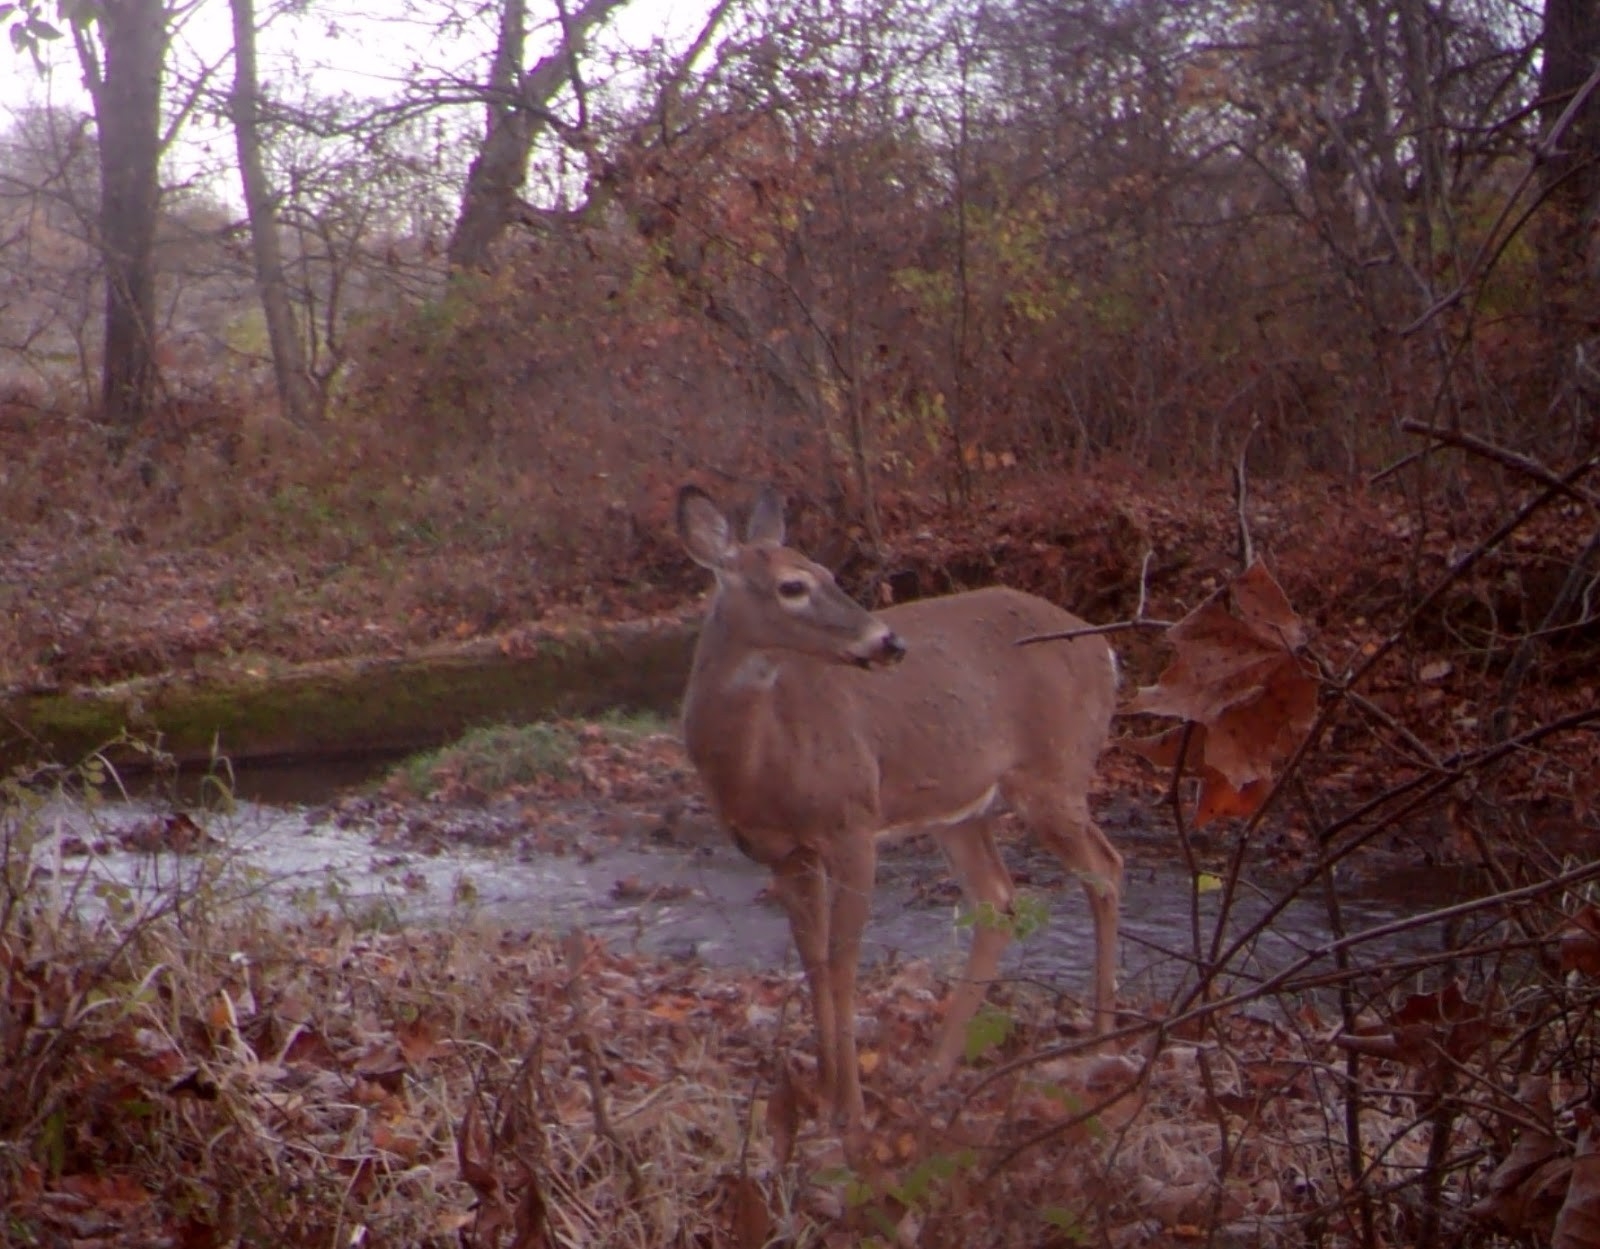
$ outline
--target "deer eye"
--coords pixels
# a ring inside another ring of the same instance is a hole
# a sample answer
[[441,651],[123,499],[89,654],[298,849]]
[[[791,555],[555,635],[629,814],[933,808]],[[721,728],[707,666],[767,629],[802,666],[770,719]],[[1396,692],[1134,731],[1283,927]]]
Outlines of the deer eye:
[[798,602],[804,599],[809,591],[809,585],[804,579],[792,578],[780,581],[777,588],[780,598],[790,602]]

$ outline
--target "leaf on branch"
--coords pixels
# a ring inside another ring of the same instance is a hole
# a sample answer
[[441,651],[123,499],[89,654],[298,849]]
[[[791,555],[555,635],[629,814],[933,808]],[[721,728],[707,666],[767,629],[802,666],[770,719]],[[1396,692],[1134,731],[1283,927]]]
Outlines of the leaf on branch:
[[1195,815],[1195,823],[1201,827],[1215,818],[1232,817],[1247,818],[1259,809],[1270,790],[1270,783],[1265,780],[1253,780],[1236,790],[1222,774],[1215,769],[1208,767],[1203,771],[1200,795]]
[[1297,653],[1307,640],[1304,627],[1275,580],[1260,560],[1167,631],[1176,655],[1154,686],[1142,688],[1125,710],[1176,717],[1189,723],[1126,745],[1161,766],[1179,766],[1200,777],[1202,788],[1196,822],[1202,824],[1221,815],[1251,815],[1266,797],[1276,766],[1290,757],[1308,732],[1315,715],[1318,688],[1309,663]]
[[1389,1020],[1389,1031],[1342,1033],[1335,1040],[1342,1049],[1415,1066],[1443,1067],[1464,1062],[1488,1040],[1492,1030],[1485,1004],[1465,998],[1459,983],[1454,981],[1435,992],[1410,995]]
[[[1201,826],[1216,818],[1227,816],[1247,817],[1259,807],[1269,789],[1268,783],[1260,780],[1248,782],[1242,789],[1234,787],[1223,773],[1205,761],[1206,730],[1204,724],[1182,724],[1149,738],[1126,740],[1123,745],[1161,767],[1177,767],[1181,753],[1184,773],[1199,777],[1200,791],[1195,820]],[[1182,742],[1188,733],[1188,749],[1184,751]]]

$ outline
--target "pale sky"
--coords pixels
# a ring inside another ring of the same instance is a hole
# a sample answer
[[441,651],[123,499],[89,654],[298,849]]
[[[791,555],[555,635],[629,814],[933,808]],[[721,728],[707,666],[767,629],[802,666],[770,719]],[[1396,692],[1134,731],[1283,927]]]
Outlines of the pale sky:
[[[292,103],[304,103],[307,95],[382,98],[399,95],[411,66],[419,63],[424,78],[455,76],[475,81],[483,79],[495,37],[494,14],[481,4],[461,3],[456,7],[469,15],[452,34],[441,33],[440,20],[450,0],[319,0],[306,15],[272,20],[258,34],[258,74],[267,89]],[[16,108],[46,104],[84,114],[92,112],[69,38],[45,46],[54,56],[47,75],[40,77],[27,54],[16,54],[0,35],[0,131]],[[192,117],[164,162],[165,177],[239,208],[231,135],[212,118]],[[629,0],[594,39],[599,46],[644,48],[659,40],[681,49],[700,32],[712,0]],[[228,0],[197,0],[174,35],[167,83],[196,76],[202,66],[215,66],[213,86],[225,90],[233,80],[231,15]],[[554,0],[529,0],[530,35],[525,57],[530,64],[553,45],[557,30]],[[445,113],[445,126],[475,131],[482,125],[482,109],[457,107]],[[257,0],[258,15],[269,8],[268,0]]]
[[[259,75],[265,83],[286,75],[314,80],[320,94],[346,93],[377,98],[396,93],[411,62],[419,59],[433,72],[454,70],[481,76],[492,45],[493,30],[485,18],[468,23],[455,39],[441,35],[431,18],[439,14],[444,6],[418,0],[324,0],[303,17],[271,21],[258,37]],[[66,38],[45,46],[55,57],[50,72],[41,79],[27,55],[12,52],[8,40],[0,39],[0,116],[21,105],[48,103],[89,112],[70,42]],[[696,34],[709,9],[709,0],[632,0],[611,17],[604,40],[616,39],[628,46],[643,47],[659,37],[678,47]],[[230,8],[227,0],[198,0],[174,39],[173,60],[187,66],[222,63],[218,73],[221,85],[232,81]],[[527,56],[530,63],[543,52],[556,8],[549,0],[529,0],[531,35]],[[264,0],[258,0],[258,13],[268,7]]]

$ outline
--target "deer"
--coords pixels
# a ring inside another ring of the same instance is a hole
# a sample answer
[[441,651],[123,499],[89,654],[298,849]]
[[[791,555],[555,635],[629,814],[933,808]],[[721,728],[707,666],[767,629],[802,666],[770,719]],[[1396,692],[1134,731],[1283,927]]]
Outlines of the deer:
[[1099,634],[1019,647],[1024,636],[1087,629],[1079,617],[1037,596],[996,586],[928,598],[871,612],[845,594],[829,570],[786,544],[782,500],[769,485],[757,495],[742,542],[709,494],[690,484],[677,494],[676,526],[686,553],[716,580],[695,647],[681,712],[685,745],[714,811],[744,855],[768,868],[805,976],[814,1024],[819,1098],[837,1128],[860,1131],[865,1112],[856,1047],[855,984],[881,840],[926,829],[940,848],[969,905],[978,912],[964,971],[948,993],[942,1030],[923,1082],[930,1091],[948,1079],[965,1049],[967,1028],[1000,968],[1015,889],[995,841],[996,819],[1008,808],[1085,888],[1095,932],[1094,1029],[1101,1036],[1114,1028],[1115,965],[1124,860],[1091,817],[1086,796],[1115,710],[1117,671],[1114,652]]

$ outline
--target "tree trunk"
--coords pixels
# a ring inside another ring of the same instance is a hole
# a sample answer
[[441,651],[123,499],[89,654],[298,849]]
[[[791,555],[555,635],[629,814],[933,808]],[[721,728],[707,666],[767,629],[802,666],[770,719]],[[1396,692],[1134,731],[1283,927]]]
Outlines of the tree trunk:
[[89,76],[98,130],[101,171],[100,241],[106,270],[105,338],[102,371],[102,416],[111,428],[114,455],[126,447],[131,432],[154,407],[158,383],[154,336],[155,318],[154,247],[159,206],[160,100],[168,33],[162,0],[120,0],[101,9],[100,27],[104,53],[103,74]]
[[520,214],[520,190],[525,180],[533,142],[550,121],[548,105],[571,79],[574,58],[581,53],[586,36],[627,0],[590,0],[567,21],[561,45],[524,75],[521,70],[526,24],[526,0],[504,0],[500,31],[490,77],[486,136],[468,174],[460,212],[446,253],[453,268],[490,269],[492,249]]
[[285,417],[302,426],[316,423],[321,417],[321,396],[307,370],[305,354],[292,312],[275,210],[275,199],[265,171],[259,127],[260,101],[256,67],[254,0],[230,0],[234,34],[235,81],[231,105],[242,183],[250,225],[256,282],[264,313],[280,403]]
[[526,0],[504,0],[496,49],[491,67],[485,139],[470,168],[456,225],[446,252],[452,267],[487,268],[490,250],[514,214],[519,189],[525,177],[533,138],[533,116],[516,105],[526,31]]
[[1545,155],[1544,179],[1547,201],[1536,237],[1538,248],[1547,375],[1559,386],[1571,377],[1575,349],[1589,336],[1600,309],[1595,290],[1600,253],[1593,234],[1600,217],[1600,94],[1589,81],[1600,65],[1600,0],[1546,0],[1540,93],[1545,135],[1578,99],[1576,109]]

